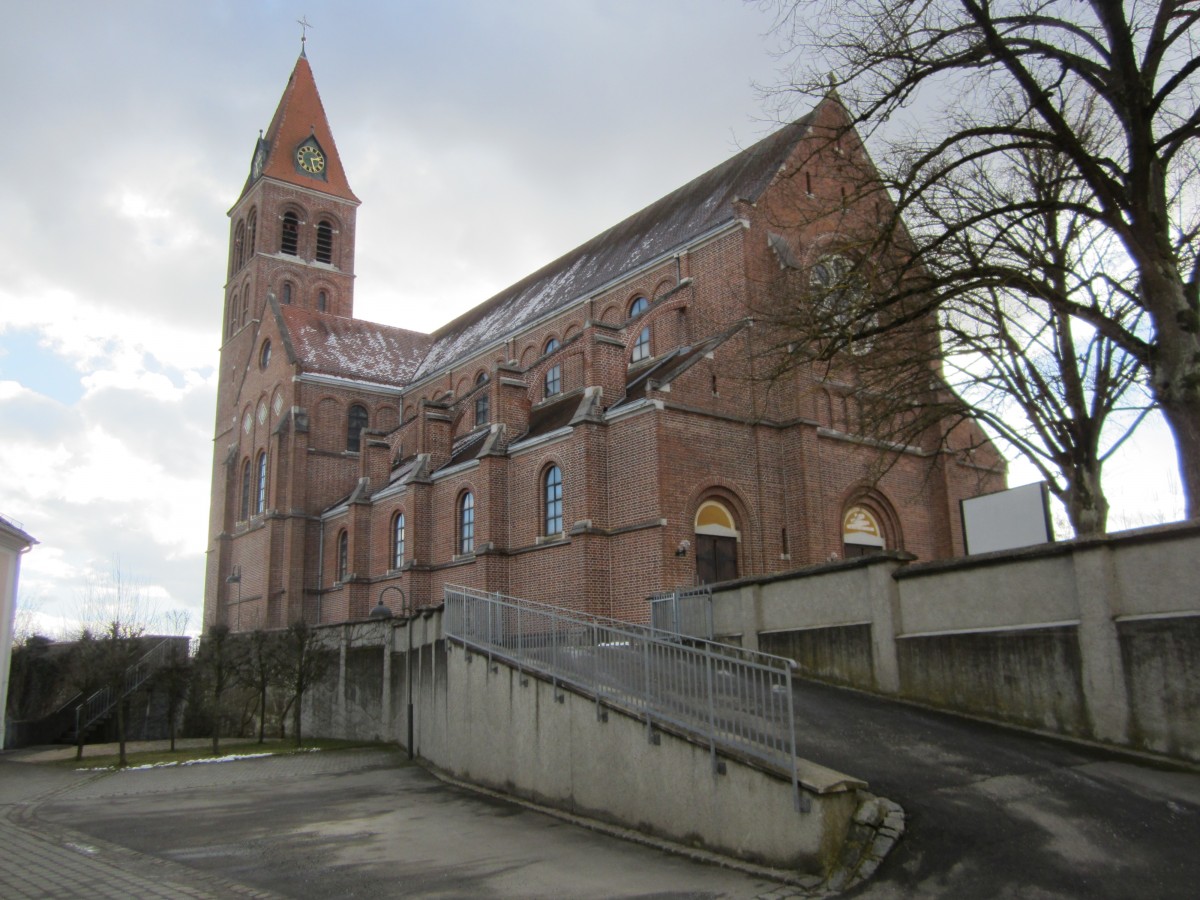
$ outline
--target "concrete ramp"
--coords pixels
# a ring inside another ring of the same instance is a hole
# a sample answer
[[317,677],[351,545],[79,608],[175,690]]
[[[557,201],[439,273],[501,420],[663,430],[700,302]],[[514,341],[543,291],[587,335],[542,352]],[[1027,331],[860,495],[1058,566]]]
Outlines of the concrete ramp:
[[433,653],[435,695],[417,711],[420,756],[455,776],[545,805],[762,865],[824,875],[835,866],[865,783],[802,759],[795,761],[804,801],[797,810],[790,775],[750,759],[721,754],[714,767],[709,745],[670,728],[648,728],[644,720],[614,705],[451,642],[443,642]]
[[337,669],[305,699],[306,730],[308,734],[396,741],[449,776],[556,809],[759,865],[824,877],[846,864],[842,853],[865,795],[865,782],[795,757],[790,668],[774,683],[759,669],[737,665],[738,652],[683,646],[672,640],[641,646],[636,625],[623,637],[587,624],[588,633],[527,627],[532,606],[522,605],[522,629],[514,631],[504,615],[468,615],[448,601],[446,610],[427,610],[395,620],[331,629],[327,637],[339,643]]

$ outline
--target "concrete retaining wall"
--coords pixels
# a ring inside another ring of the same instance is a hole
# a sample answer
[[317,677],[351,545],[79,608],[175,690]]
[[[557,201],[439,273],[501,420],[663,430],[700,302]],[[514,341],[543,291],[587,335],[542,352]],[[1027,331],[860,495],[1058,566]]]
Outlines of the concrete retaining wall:
[[383,640],[377,623],[328,629],[326,635],[337,646],[338,664],[305,699],[305,728],[310,735],[369,738],[407,743],[408,672],[411,660],[413,696],[413,750],[419,757],[455,777],[559,809],[757,863],[822,875],[836,862],[864,783],[805,761],[798,762],[805,812],[796,810],[790,777],[741,759],[722,756],[715,772],[708,747],[668,731],[649,731],[644,722],[596,699],[549,683],[440,638],[440,613],[427,613],[411,621],[413,654],[409,655],[409,623],[396,619]]
[[899,553],[812,568],[783,576],[736,582],[714,593],[714,621],[718,636],[795,659],[804,675],[1031,727],[1198,760],[1200,756],[1200,586],[1200,524],[1194,521],[1094,539],[936,563],[912,564]]

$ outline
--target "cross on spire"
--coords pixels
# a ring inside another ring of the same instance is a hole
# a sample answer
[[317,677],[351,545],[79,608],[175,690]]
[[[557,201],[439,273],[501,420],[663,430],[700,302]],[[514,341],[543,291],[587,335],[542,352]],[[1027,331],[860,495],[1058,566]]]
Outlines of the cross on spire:
[[302,16],[302,19],[297,20],[297,24],[300,24],[302,28],[302,36],[301,40],[302,42],[301,55],[306,56],[305,52],[306,36],[307,29],[315,27],[307,22],[306,16]]

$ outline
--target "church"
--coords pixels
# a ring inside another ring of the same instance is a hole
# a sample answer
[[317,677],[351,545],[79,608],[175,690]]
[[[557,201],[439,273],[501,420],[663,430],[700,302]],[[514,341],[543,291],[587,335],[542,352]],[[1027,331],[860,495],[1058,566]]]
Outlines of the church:
[[[959,501],[1004,486],[1004,461],[973,424],[896,451],[855,432],[854,355],[768,377],[763,350],[770,341],[756,312],[779,300],[782,277],[800,272],[814,284],[839,265],[840,230],[863,218],[845,199],[845,178],[871,166],[835,97],[429,334],[354,318],[355,194],[344,169],[307,58],[301,52],[269,127],[256,142],[247,179],[232,209],[216,418],[204,622],[244,630],[364,619],[386,590],[390,607],[437,605],[445,584],[465,585],[621,619],[646,620],[650,594],[678,587],[768,575],[890,549],[933,560],[963,554]],[[840,196],[844,214],[834,220],[819,213]]]

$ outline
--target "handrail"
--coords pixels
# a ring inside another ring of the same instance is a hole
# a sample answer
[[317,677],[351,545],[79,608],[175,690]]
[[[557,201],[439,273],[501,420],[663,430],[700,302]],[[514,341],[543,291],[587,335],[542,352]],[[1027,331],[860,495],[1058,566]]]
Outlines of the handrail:
[[120,694],[114,697],[113,685],[107,685],[94,692],[77,706],[75,712],[75,731],[77,738],[88,728],[104,716],[122,699],[139,688],[162,663],[170,646],[178,638],[168,637],[163,639],[127,668],[124,674],[124,684]]
[[602,699],[643,719],[651,736],[656,724],[673,726],[708,742],[714,768],[718,770],[717,749],[740,753],[789,772],[797,809],[802,809],[797,775],[792,683],[795,663],[790,659],[617,620],[463,587],[446,586],[443,631],[447,637],[560,683],[576,686],[594,695],[598,708]]

